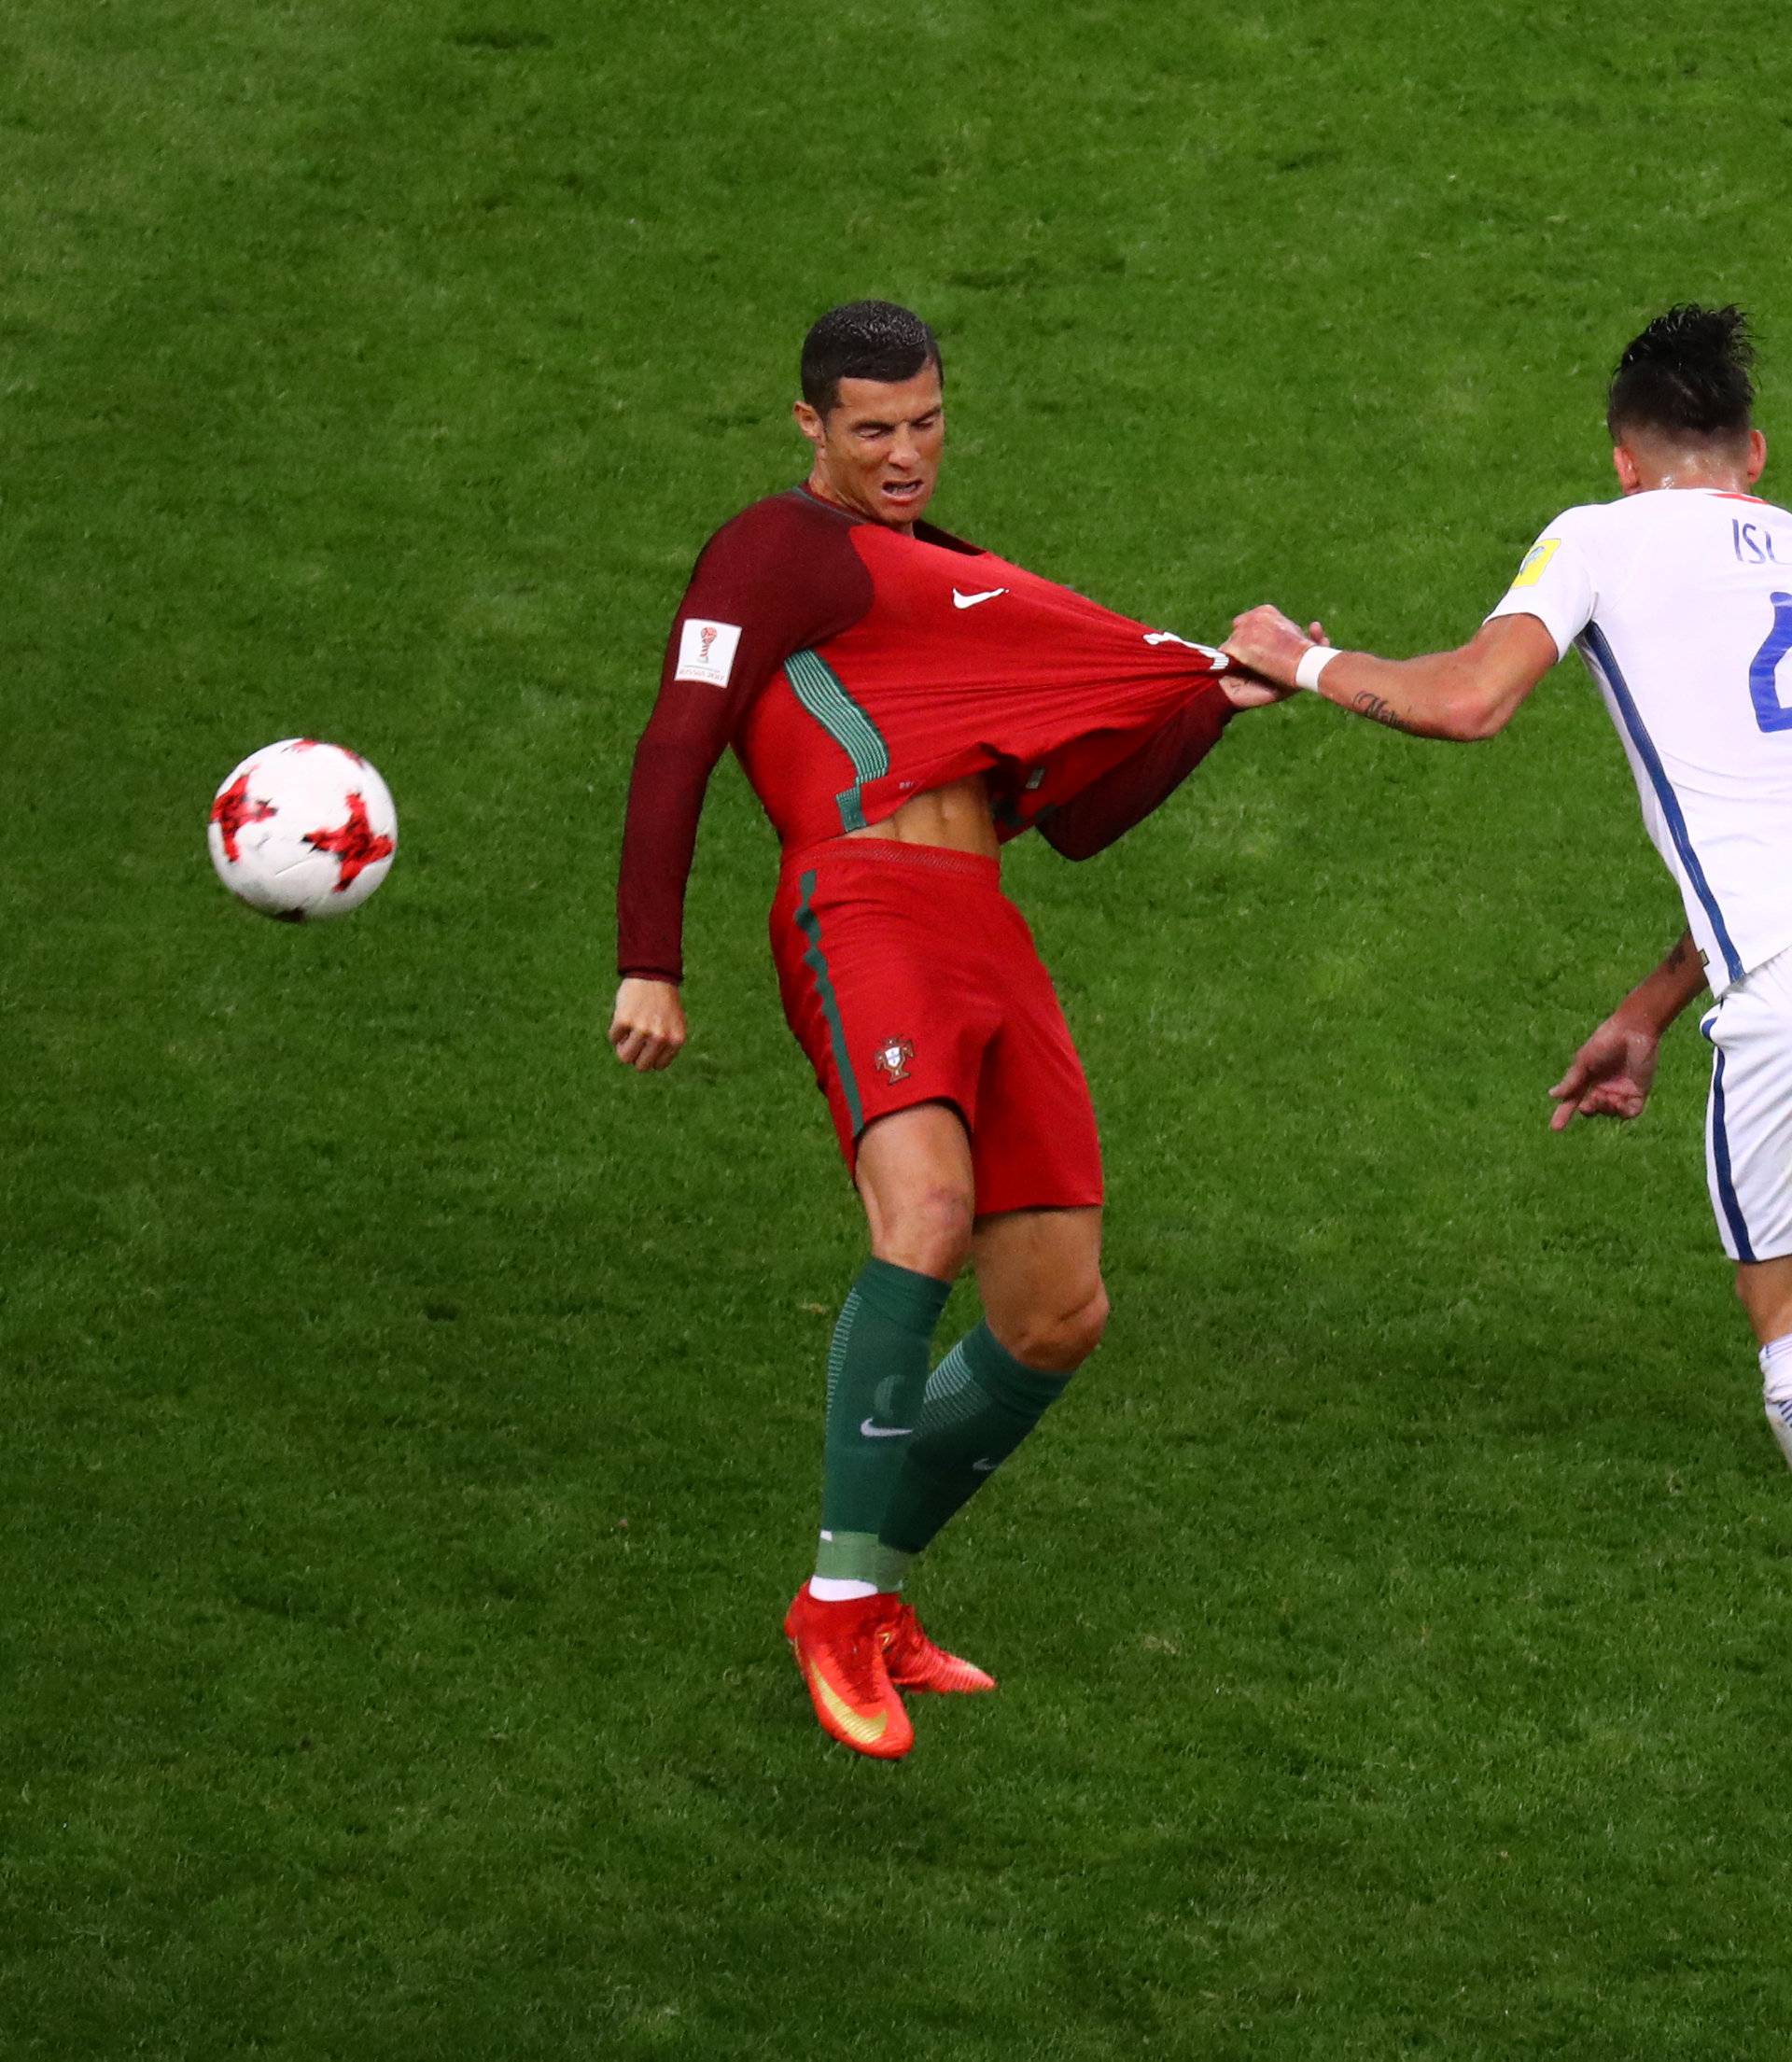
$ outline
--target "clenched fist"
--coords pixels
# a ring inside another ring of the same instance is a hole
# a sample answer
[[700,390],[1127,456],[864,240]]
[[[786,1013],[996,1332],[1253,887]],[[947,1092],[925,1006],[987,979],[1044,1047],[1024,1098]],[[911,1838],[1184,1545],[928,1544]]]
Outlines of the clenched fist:
[[1304,636],[1297,624],[1271,605],[1264,604],[1237,617],[1223,649],[1229,658],[1286,691],[1295,688],[1297,664],[1311,644],[1327,642],[1323,624],[1314,621]]
[[686,1042],[688,1032],[678,987],[671,982],[627,976],[620,985],[608,1037],[620,1061],[641,1073],[664,1070],[671,1064]]

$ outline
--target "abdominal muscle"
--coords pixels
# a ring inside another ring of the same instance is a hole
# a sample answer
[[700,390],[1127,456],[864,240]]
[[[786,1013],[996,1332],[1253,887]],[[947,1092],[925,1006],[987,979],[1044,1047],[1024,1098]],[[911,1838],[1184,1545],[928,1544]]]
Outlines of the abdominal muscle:
[[999,856],[999,842],[986,782],[981,776],[973,776],[911,797],[888,817],[865,828],[844,834],[847,838],[889,840],[934,847],[992,858]]

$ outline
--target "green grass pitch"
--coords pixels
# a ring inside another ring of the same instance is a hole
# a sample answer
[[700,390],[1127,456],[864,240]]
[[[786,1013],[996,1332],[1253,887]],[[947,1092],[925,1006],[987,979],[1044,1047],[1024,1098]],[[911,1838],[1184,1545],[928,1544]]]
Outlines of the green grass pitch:
[[[605,1049],[619,806],[665,620],[701,538],[800,468],[787,411],[800,331],[828,303],[872,291],[917,304],[945,336],[953,425],[940,519],[1043,570],[1198,637],[1266,596],[1323,614],[1340,640],[1402,652],[1463,636],[1551,512],[1607,491],[1599,399],[1617,347],[1672,298],[1739,298],[1764,331],[1763,423],[1792,439],[1792,298],[1779,245],[1788,61],[1771,22],[1703,7],[1136,7],[981,0],[658,8],[557,0],[21,1],[0,24],[0,595],[6,652],[1,969],[0,2055],[71,2058],[1199,2057],[1204,2062],[1762,2059],[1787,2039],[1785,1673],[1791,1504],[1702,1195],[1701,1042],[1682,1030],[1643,1124],[1549,1138],[1544,1088],[1680,920],[1590,687],[1564,668],[1492,747],[1420,746],[1306,703],[1242,720],[1185,794],[1118,849],[1079,869],[1026,840],[1007,874],[1058,975],[1105,1125],[1113,1330],[1041,1439],[932,1555],[920,1592],[939,1630],[1003,1676],[998,1698],[920,1709],[917,1752],[890,1771],[825,1746],[776,1634],[813,1526],[823,1343],[861,1237],[819,1105],[779,1018],[762,927],[775,852],[737,773],[715,782],[691,901],[693,1047],[664,1079],[624,1077]],[[214,883],[200,834],[212,786],[253,746],[302,730],[357,745],[396,791],[403,847],[388,887],[349,923],[295,932],[238,911]]]

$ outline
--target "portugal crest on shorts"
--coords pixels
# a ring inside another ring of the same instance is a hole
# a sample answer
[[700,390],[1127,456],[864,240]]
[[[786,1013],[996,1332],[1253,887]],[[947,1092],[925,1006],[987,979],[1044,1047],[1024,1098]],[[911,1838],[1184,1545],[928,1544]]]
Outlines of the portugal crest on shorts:
[[914,1059],[914,1045],[906,1039],[888,1039],[879,1045],[874,1057],[875,1066],[888,1083],[894,1085],[908,1078],[908,1063]]

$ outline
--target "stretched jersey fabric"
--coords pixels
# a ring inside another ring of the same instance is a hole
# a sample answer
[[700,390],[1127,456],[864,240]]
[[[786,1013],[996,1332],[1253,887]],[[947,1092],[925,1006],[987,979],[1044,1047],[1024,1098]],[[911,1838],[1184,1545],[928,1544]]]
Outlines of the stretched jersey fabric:
[[1217,680],[1228,663],[1219,652],[1135,622],[924,523],[906,533],[849,514],[798,488],[755,504],[717,532],[702,553],[668,638],[659,696],[635,756],[618,892],[620,970],[679,980],[683,902],[706,784],[721,751],[731,743],[788,853],[884,820],[911,796],[976,774],[987,779],[1003,838],[1040,822],[1071,857],[1096,851],[1155,807],[1211,749],[1233,710]]
[[1782,665],[1792,646],[1792,515],[1752,496],[1703,489],[1662,489],[1567,510],[1538,538],[1492,616],[1531,613],[1548,628],[1562,656],[1573,643],[1599,685],[1629,757],[1649,835],[1675,881],[1715,995],[1792,945],[1792,668]]

